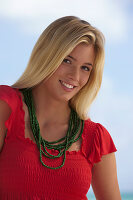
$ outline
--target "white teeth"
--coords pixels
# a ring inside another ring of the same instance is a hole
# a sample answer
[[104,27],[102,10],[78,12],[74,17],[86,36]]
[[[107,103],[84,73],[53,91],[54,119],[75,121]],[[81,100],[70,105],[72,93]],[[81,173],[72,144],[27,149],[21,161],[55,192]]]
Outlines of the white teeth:
[[62,81],[61,82],[62,84],[68,88],[74,88],[74,86],[68,84]]

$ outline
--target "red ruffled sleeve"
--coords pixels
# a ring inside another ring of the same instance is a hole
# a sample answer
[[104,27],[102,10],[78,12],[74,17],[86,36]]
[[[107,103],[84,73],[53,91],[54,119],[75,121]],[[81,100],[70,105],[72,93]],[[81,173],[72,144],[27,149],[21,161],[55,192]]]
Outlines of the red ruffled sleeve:
[[90,151],[88,155],[88,161],[92,163],[93,164],[98,162],[101,161],[101,157],[104,155],[114,152],[118,151],[117,150],[115,146],[112,138],[108,131],[107,131],[105,127],[98,123],[96,123],[95,129],[92,135],[93,135],[92,143],[90,149]]
[[16,99],[17,95],[16,92],[12,87],[5,85],[0,85],[0,100],[2,100],[6,102],[8,104],[12,111],[15,111],[16,110],[17,102],[17,97]]
[[11,109],[11,113],[9,118],[5,123],[5,125],[7,128],[8,129],[7,136],[8,136],[10,131],[9,130],[11,130],[12,122],[15,117],[16,110],[18,105],[18,97],[16,91],[16,90],[9,86],[5,85],[0,85],[0,100],[1,100],[7,103],[8,105]]

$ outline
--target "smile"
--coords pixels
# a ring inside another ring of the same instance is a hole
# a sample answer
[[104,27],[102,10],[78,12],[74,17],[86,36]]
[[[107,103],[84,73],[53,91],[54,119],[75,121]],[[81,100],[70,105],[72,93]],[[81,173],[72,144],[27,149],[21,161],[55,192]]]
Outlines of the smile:
[[60,80],[61,84],[65,86],[65,87],[69,89],[74,89],[72,88],[77,87],[72,85],[71,85],[67,83],[65,83],[65,82]]

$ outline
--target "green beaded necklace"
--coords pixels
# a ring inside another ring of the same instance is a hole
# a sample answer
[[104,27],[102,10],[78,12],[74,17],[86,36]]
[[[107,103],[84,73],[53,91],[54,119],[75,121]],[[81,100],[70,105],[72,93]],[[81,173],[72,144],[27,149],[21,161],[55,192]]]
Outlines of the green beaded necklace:
[[[36,117],[35,111],[32,94],[32,90],[30,89],[20,89],[24,96],[24,100],[28,108],[30,117],[30,123],[33,134],[38,148],[40,152],[40,160],[43,166],[44,166],[50,169],[58,169],[64,166],[65,161],[66,157],[66,152],[70,146],[80,138],[82,134],[84,125],[84,121],[80,119],[75,111],[71,108],[71,112],[70,117],[69,124],[66,136],[58,140],[53,142],[49,142],[45,140],[41,137],[39,124]],[[63,161],[61,165],[57,167],[51,167],[46,165],[42,160],[42,155],[46,156],[48,158],[53,159],[61,157],[64,153],[64,156]],[[47,149],[53,149],[58,151],[59,152],[58,155],[53,155],[49,153],[46,149],[47,146]],[[75,139],[76,136],[80,128],[81,125],[81,131],[77,139]],[[56,143],[61,142],[61,141],[65,141],[63,143],[56,145]],[[81,122],[82,123],[82,127],[81,124]],[[42,149],[43,147],[43,151]]]

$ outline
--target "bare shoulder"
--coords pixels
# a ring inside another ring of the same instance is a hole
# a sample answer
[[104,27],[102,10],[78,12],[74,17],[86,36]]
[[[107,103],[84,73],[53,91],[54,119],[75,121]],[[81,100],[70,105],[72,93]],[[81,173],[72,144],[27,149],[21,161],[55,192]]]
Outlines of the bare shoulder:
[[7,103],[1,100],[0,101],[0,151],[1,151],[4,144],[4,140],[6,135],[6,131],[7,129],[5,125],[6,119],[7,121],[11,113],[11,110]]
[[117,171],[116,164],[115,153],[111,153],[103,156],[102,157],[101,161],[95,164],[94,165],[92,169],[92,187],[96,197],[96,199],[101,200],[121,200],[121,199],[118,182],[117,177]]

